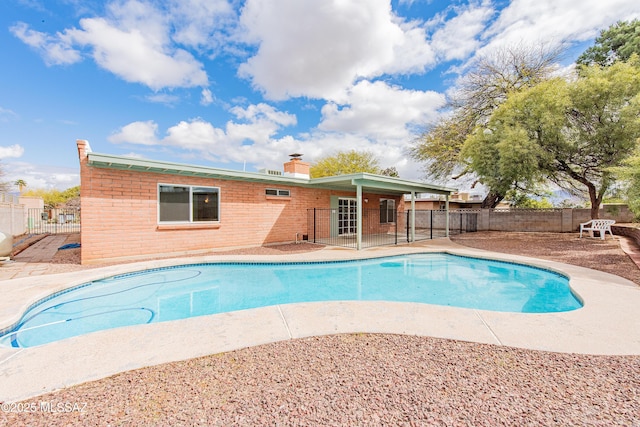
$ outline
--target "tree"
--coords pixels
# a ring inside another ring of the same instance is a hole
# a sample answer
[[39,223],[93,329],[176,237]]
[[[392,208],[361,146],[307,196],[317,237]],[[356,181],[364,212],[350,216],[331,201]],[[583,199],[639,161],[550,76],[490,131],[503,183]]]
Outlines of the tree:
[[520,192],[516,190],[510,190],[505,198],[505,199],[509,201],[511,205],[517,208],[530,209],[546,209],[553,208],[553,204],[549,200],[547,197],[551,194],[548,192],[543,196],[535,197],[537,198],[530,197],[530,195],[526,193]]
[[635,214],[636,218],[640,218],[640,146],[639,144],[634,155],[626,159],[620,167],[614,168],[612,170],[615,174],[627,184],[626,191],[627,202],[631,211]]
[[73,200],[79,200],[80,190],[80,186],[76,186],[62,191],[55,189],[50,190],[40,189],[32,189],[25,192],[24,196],[39,197],[43,199],[45,207],[53,208],[70,205],[74,207],[78,204]]
[[18,186],[19,190],[19,193],[22,194],[24,188],[27,187],[27,183],[22,179],[19,179],[14,182],[14,185]]
[[[559,49],[541,45],[534,47],[519,45],[496,50],[488,55],[479,57],[462,78],[458,90],[448,103],[451,113],[443,117],[423,133],[410,150],[412,157],[426,164],[426,173],[436,179],[457,179],[464,175],[477,173],[461,154],[465,142],[473,133],[477,126],[484,126],[497,108],[506,101],[511,94],[531,87],[550,78],[562,53]],[[495,207],[505,196],[514,183],[501,182],[492,187],[486,179],[484,184],[489,186],[489,193],[483,202],[482,207]]]
[[465,144],[462,153],[482,181],[502,190],[512,181],[516,188],[529,188],[547,179],[572,192],[580,191],[588,193],[591,204],[591,218],[597,218],[599,206],[606,192],[613,182],[612,167],[621,165],[636,147],[640,136],[640,68],[633,56],[629,63],[619,62],[609,67],[591,66],[583,69],[579,78],[573,81],[558,78],[541,83],[527,90],[514,94],[494,112],[486,127],[478,127]]
[[601,31],[600,36],[595,40],[595,44],[580,55],[576,62],[578,65],[585,66],[596,65],[605,66],[609,66],[618,61],[626,61],[630,59],[633,53],[640,55],[640,20],[636,19],[628,22],[624,21],[620,21],[605,30]]
[[398,178],[399,176],[399,174],[396,167],[389,167],[384,169],[379,172],[380,175]]
[[310,171],[311,178],[318,178],[322,177],[340,175],[363,172],[377,174],[381,172],[377,158],[370,152],[360,152],[356,150],[340,151],[331,156],[324,157],[311,166]]

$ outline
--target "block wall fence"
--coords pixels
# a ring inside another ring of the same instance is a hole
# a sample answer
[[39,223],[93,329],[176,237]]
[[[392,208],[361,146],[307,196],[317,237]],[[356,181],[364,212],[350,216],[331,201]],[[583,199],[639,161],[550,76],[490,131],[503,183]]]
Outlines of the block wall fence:
[[25,219],[27,215],[27,211],[24,205],[20,204],[2,202],[0,205],[0,232],[10,237],[22,235],[22,234],[26,233],[26,223]]
[[[154,256],[176,256],[209,252],[213,249],[255,246],[275,243],[292,242],[307,234],[307,210],[316,207],[329,208],[332,196],[354,197],[356,193],[328,190],[322,190],[286,185],[183,176],[177,175],[102,168],[89,166],[84,145],[79,141],[78,146],[80,161],[81,185],[81,259],[83,264],[108,261],[144,259]],[[158,224],[158,187],[159,183],[166,184],[218,187],[220,192],[220,221],[215,223],[167,224]],[[264,193],[267,188],[290,189],[290,197],[268,196]],[[368,199],[367,206],[378,206],[381,196],[364,192],[362,197]],[[398,196],[395,202],[399,212],[405,211]]]
[[[581,209],[568,208],[564,209],[513,209],[509,210],[495,209],[478,209],[477,231],[512,231],[535,232],[570,232],[578,230],[580,223],[588,222],[591,218],[590,209]],[[613,219],[620,223],[628,223],[633,221],[634,215],[626,205],[606,205],[599,211],[599,217],[605,219]]]

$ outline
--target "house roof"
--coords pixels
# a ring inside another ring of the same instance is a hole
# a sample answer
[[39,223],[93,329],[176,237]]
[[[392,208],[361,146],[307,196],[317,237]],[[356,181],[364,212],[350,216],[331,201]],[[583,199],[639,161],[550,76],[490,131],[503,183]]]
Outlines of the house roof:
[[372,192],[383,192],[387,194],[427,193],[440,194],[449,194],[457,190],[456,189],[392,177],[366,173],[360,173],[327,177],[311,179],[287,176],[270,175],[265,173],[238,171],[218,168],[136,158],[87,152],[88,164],[95,167],[179,175],[208,178],[212,178],[286,185],[292,185],[315,188],[354,191],[359,184],[364,190]]
[[309,181],[310,185],[320,188],[327,188],[339,190],[350,190],[360,184],[364,190],[375,191],[383,191],[387,194],[395,194],[400,195],[414,192],[419,193],[446,194],[456,191],[456,189],[392,177],[366,173],[351,174],[311,179]]

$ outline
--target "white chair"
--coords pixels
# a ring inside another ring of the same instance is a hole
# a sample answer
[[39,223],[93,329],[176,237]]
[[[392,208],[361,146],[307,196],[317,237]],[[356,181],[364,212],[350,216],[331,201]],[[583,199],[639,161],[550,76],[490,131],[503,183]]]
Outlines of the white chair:
[[612,237],[611,225],[615,224],[615,220],[601,219],[594,219],[584,223],[580,223],[580,239],[582,236],[583,231],[588,231],[590,236],[590,237],[594,237],[594,231],[598,231],[600,234],[600,238],[604,241],[607,230]]

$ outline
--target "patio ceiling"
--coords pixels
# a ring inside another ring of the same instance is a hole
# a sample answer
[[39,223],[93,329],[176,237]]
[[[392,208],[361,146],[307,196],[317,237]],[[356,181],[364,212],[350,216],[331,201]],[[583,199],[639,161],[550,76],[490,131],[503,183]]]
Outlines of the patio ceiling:
[[456,190],[456,189],[397,178],[366,173],[353,174],[311,179],[310,184],[315,187],[349,191],[354,191],[360,185],[363,191],[374,192],[382,192],[385,194],[391,194],[398,195],[414,193],[422,193],[441,194],[448,195]]

